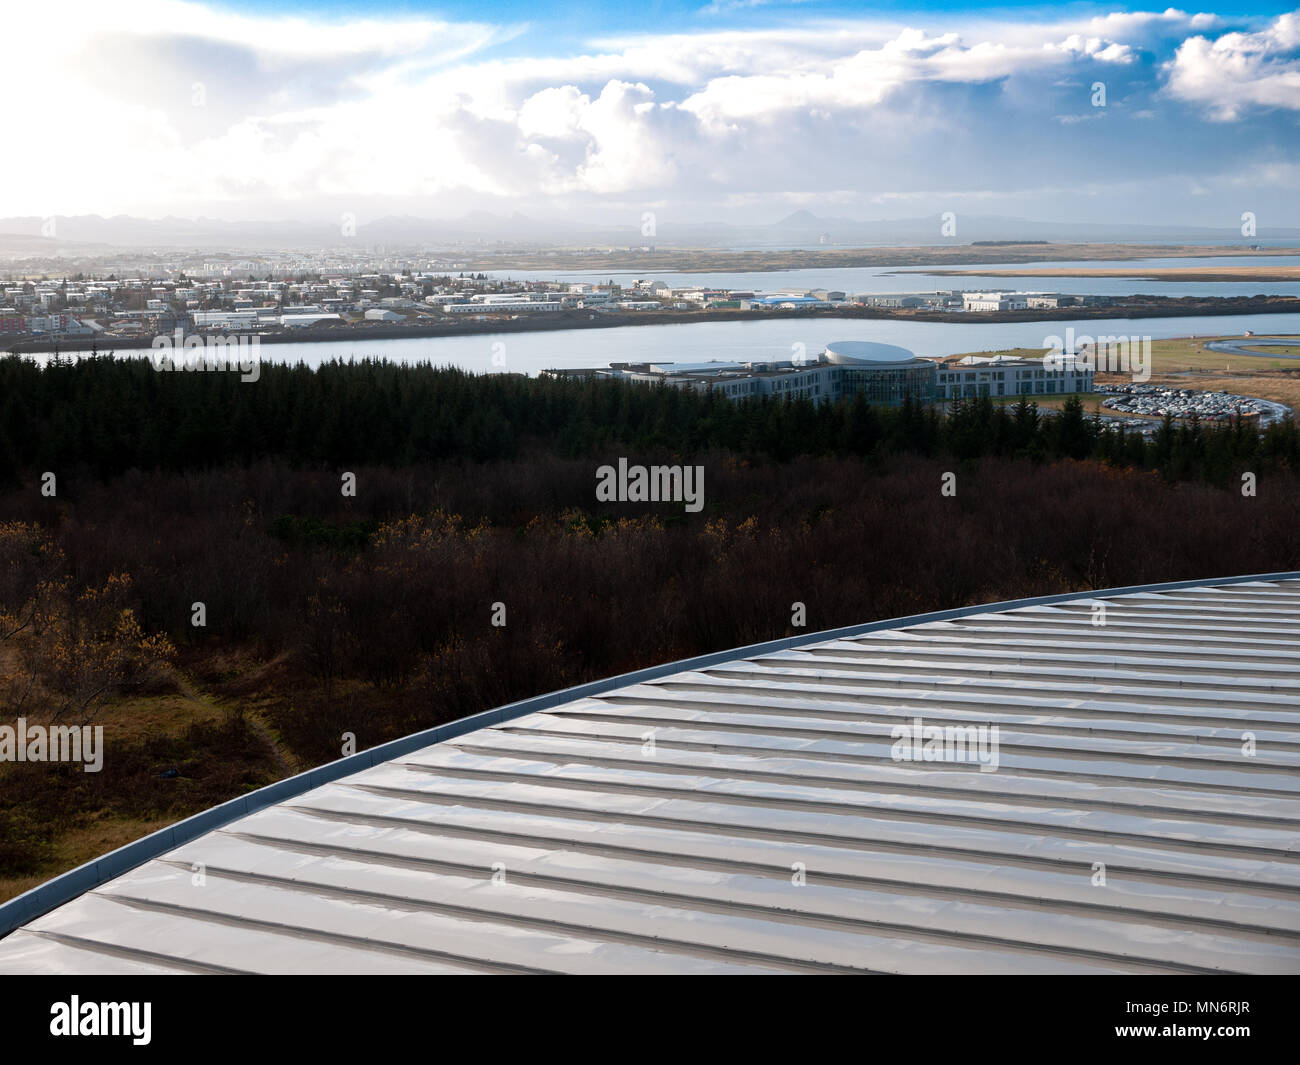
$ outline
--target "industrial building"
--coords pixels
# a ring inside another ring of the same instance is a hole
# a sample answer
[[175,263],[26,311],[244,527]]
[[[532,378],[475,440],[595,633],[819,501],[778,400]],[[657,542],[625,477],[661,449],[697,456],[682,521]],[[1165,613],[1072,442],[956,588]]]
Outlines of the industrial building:
[[[468,301],[449,301],[442,304],[441,309],[448,314],[516,313],[555,312],[561,311],[566,305],[574,306],[594,297],[550,297],[545,293],[517,292],[513,293],[482,293],[471,296]],[[601,302],[607,302],[607,295],[601,294],[604,298]]]
[[925,309],[946,310],[962,307],[962,293],[957,290],[944,291],[911,293],[897,292],[893,293],[861,294],[854,297],[855,301],[865,306],[890,309]]
[[978,312],[1020,310],[1027,309],[1029,293],[1001,292],[965,292],[962,296],[964,310]]
[[232,331],[251,331],[261,327],[278,326],[289,328],[309,327],[322,323],[342,320],[340,314],[321,310],[286,309],[286,313],[281,313],[273,307],[244,310],[194,311],[191,316],[198,329],[222,329]]
[[393,742],[235,799],[87,864],[0,906],[0,974],[255,973],[490,973],[1293,974],[1300,970],[1300,573],[1283,573],[1058,595],[871,623],[712,654],[528,700]]
[[247,330],[254,329],[262,320],[256,310],[220,310],[218,311],[194,311],[191,316],[197,328],[214,328]]
[[1081,305],[1081,299],[1076,296],[1057,293],[1032,293],[1026,295],[1025,303],[1028,309],[1055,309]]

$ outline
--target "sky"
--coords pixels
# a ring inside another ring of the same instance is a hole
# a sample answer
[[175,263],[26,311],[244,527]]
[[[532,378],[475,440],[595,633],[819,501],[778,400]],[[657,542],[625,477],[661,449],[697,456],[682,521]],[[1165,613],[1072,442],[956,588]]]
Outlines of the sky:
[[453,219],[474,211],[629,224],[651,212],[661,221],[769,222],[796,210],[857,219],[918,218],[948,211],[1051,221],[1235,226],[1250,211],[1260,227],[1300,225],[1300,12],[1278,4],[1218,4],[1207,10],[1015,3],[972,9],[939,0],[860,5],[812,0],[648,0],[633,4],[416,1],[300,3],[64,0],[56,6],[5,0],[0,93],[25,112],[23,146],[0,175],[0,217],[90,214],[320,221],[349,213],[361,221],[391,214]]

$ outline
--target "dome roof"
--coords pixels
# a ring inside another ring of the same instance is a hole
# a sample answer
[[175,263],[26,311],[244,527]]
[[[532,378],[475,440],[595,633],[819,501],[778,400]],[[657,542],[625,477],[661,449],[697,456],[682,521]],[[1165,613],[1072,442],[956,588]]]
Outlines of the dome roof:
[[826,357],[833,363],[907,364],[921,362],[912,351],[899,346],[883,343],[863,341],[845,341],[829,344],[826,349]]

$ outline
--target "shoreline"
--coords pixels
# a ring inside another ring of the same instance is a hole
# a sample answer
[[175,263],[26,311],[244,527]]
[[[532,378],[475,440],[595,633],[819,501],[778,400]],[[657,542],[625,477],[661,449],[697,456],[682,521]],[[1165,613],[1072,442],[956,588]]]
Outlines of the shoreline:
[[[629,272],[651,277],[658,273],[703,274],[720,272],[742,274],[844,268],[935,268],[1051,262],[1134,261],[1153,258],[1300,257],[1300,240],[1283,246],[1255,245],[1244,239],[1240,243],[1047,241],[996,241],[861,245],[851,243],[811,247],[735,248],[678,246],[661,248],[604,248],[597,250],[576,246],[491,253],[453,248],[423,252],[447,261],[446,271],[494,272],[499,274],[556,272],[596,276]],[[95,255],[57,262],[15,258],[5,260],[16,277],[33,280],[52,272],[57,273],[79,263],[78,269],[94,270]],[[247,248],[240,255],[255,258],[261,253]]]
[[[1300,283],[1300,266],[1260,266],[1255,267],[1157,267],[1144,269],[1098,268],[1066,269],[1062,268],[1027,268],[1022,270],[990,269],[975,270],[957,269],[936,269],[916,272],[919,276],[940,277],[1071,278],[1076,279],[1114,278],[1158,282],[1250,283],[1255,282]],[[897,274],[911,271],[892,271]]]
[[[860,307],[823,310],[798,309],[788,310],[641,311],[589,316],[589,312],[559,312],[529,318],[498,321],[438,323],[420,326],[306,327],[283,333],[257,334],[260,344],[358,342],[667,325],[687,325],[707,322],[788,319],[889,320],[979,325],[1008,323],[1185,317],[1216,317],[1246,314],[1300,313],[1300,297],[1156,297],[1112,307],[1014,311],[964,312]],[[41,354],[88,351],[149,350],[154,336],[100,337],[16,341],[0,350],[8,354]]]

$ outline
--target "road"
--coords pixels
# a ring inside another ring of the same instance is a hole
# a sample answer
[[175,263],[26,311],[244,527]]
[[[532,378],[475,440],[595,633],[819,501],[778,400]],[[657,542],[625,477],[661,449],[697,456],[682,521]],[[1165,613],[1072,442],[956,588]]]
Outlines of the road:
[[1300,360],[1300,355],[1292,355],[1272,353],[1266,351],[1252,350],[1252,346],[1284,346],[1300,348],[1300,335],[1290,337],[1252,337],[1236,340],[1225,340],[1209,342],[1205,345],[1208,350],[1222,353],[1252,357],[1262,357],[1295,360]]

